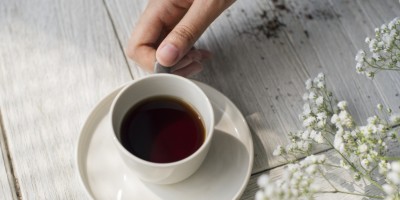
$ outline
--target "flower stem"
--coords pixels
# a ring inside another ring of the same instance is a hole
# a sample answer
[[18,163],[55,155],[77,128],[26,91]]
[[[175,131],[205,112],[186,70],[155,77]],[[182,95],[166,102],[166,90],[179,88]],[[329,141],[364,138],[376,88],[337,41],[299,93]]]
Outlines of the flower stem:
[[400,127],[400,123],[393,125],[389,127],[389,129],[393,129],[399,127]]
[[366,197],[371,198],[379,199],[383,199],[385,198],[381,196],[377,196],[369,195],[358,193],[349,192],[337,190],[332,190],[334,191],[321,191],[316,193],[339,193],[353,195]]
[[378,157],[380,158],[387,161],[396,161],[400,160],[400,157],[397,157],[383,156]]
[[336,168],[343,168],[340,166],[327,163],[323,164],[323,165]]
[[322,176],[329,184],[335,191],[339,191],[338,190],[329,180],[325,175],[319,167],[318,169],[319,171]]
[[366,63],[372,68],[379,70],[387,70],[396,71],[400,71],[400,69],[390,68],[386,68],[382,66],[377,65],[379,66],[378,67],[373,65],[370,63],[366,61],[364,62]]
[[327,141],[331,146],[350,166],[354,171],[359,173],[372,184],[382,191],[384,191],[382,186],[371,178],[369,174],[364,174],[353,164],[355,163],[350,162],[342,153],[335,148],[334,147],[332,143],[328,140]]

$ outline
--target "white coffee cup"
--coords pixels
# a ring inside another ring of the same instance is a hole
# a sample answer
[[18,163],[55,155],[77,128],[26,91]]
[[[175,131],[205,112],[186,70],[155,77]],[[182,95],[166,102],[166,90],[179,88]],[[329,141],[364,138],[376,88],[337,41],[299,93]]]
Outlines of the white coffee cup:
[[[141,180],[153,183],[162,184],[170,184],[179,182],[187,178],[195,172],[201,165],[208,152],[213,134],[214,124],[214,114],[211,103],[206,95],[196,84],[189,80],[179,76],[168,74],[154,74],[140,79],[134,80],[122,89],[113,101],[111,109],[111,122],[113,133],[113,139],[120,155],[126,164]],[[179,99],[192,106],[198,113],[202,119],[205,131],[205,140],[198,150],[189,156],[179,161],[168,163],[160,163],[150,162],[142,159],[129,152],[121,143],[120,138],[120,129],[124,117],[131,108],[141,101],[156,96],[170,96]]]

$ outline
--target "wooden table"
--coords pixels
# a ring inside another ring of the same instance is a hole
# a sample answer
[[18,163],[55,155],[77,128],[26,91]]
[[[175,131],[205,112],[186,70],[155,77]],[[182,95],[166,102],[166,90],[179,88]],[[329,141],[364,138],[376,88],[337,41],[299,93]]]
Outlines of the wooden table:
[[[86,199],[85,192],[79,181],[74,155],[80,128],[92,107],[103,97],[125,82],[146,75],[124,53],[130,33],[147,0],[0,0],[0,176],[0,199]],[[256,180],[260,174],[269,172],[271,176],[278,178],[285,163],[272,156],[273,149],[279,144],[285,145],[288,141],[286,133],[302,128],[297,116],[303,107],[301,97],[305,90],[303,81],[323,71],[327,76],[329,86],[338,98],[347,100],[357,121],[364,120],[374,112],[375,104],[382,102],[399,111],[400,74],[382,73],[373,81],[356,74],[354,57],[358,49],[365,48],[364,38],[372,34],[374,28],[400,14],[399,0],[288,0],[283,4],[267,0],[238,1],[218,18],[195,45],[214,51],[214,58],[206,63],[206,69],[194,78],[217,88],[233,101],[243,113],[251,129],[254,143],[255,156],[251,179],[242,199],[253,199],[257,189]],[[328,194],[327,198],[338,199]],[[354,199],[353,195],[345,198]],[[321,153],[329,154],[329,150]]]

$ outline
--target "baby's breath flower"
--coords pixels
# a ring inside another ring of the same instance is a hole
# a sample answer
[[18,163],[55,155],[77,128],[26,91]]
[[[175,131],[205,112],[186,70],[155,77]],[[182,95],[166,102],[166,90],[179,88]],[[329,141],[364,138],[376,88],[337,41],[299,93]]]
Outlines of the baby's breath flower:
[[347,102],[345,101],[340,101],[337,106],[340,108],[338,109],[345,110],[347,107]]
[[322,135],[320,134],[322,133],[318,133],[314,138],[314,141],[320,144],[324,143],[325,141]]
[[390,168],[390,163],[386,162],[388,161],[382,160],[381,160],[378,165],[379,167],[379,173],[382,174],[386,174]]
[[325,86],[324,82],[318,82],[317,84],[317,88],[321,89],[325,88]]
[[305,169],[306,173],[311,174],[309,175],[314,175],[315,174],[317,170],[317,166],[314,164],[313,164],[309,166]]
[[326,161],[324,156],[312,156],[306,157],[306,158],[298,163],[292,164],[288,164],[286,170],[283,171],[282,177],[279,181],[271,182],[268,175],[264,175],[260,176],[257,183],[261,189],[256,193],[256,200],[288,200],[307,199],[317,192],[319,188],[315,183],[315,175],[317,172],[318,165],[322,164]]
[[400,162],[399,161],[391,163],[391,169],[388,173],[387,175],[387,179],[392,183],[396,184],[400,184]]
[[352,128],[353,124],[353,120],[351,116],[346,110],[342,110],[339,114],[340,123],[341,125],[346,127],[348,128]]
[[391,118],[389,119],[391,123],[395,124],[400,123],[400,114],[393,114],[389,117]]
[[339,152],[343,153],[345,152],[345,148],[343,138],[340,134],[336,134],[335,136],[334,143],[334,148],[338,150]]
[[[325,77],[322,73],[315,78],[306,80],[306,87],[307,91],[303,96],[304,103],[303,112],[299,116],[304,129],[296,132],[292,132],[288,134],[290,141],[285,147],[279,145],[273,152],[273,156],[284,156],[288,159],[309,154],[305,159],[289,164],[282,174],[282,178],[276,181],[272,181],[267,177],[260,177],[257,183],[261,189],[256,194],[256,199],[263,200],[278,199],[276,200],[312,199],[314,194],[319,190],[318,185],[313,182],[318,173],[323,173],[326,156],[309,155],[315,149],[315,145],[322,144],[333,146],[340,158],[339,166],[351,172],[355,181],[367,179],[376,169],[386,182],[383,189],[387,194],[386,198],[399,200],[400,196],[399,188],[400,182],[400,162],[389,163],[386,159],[387,148],[386,140],[398,138],[398,128],[391,130],[393,126],[400,124],[400,114],[391,114],[391,109],[384,113],[382,104],[377,104],[377,109],[381,111],[380,113],[389,115],[390,124],[386,119],[376,115],[368,118],[365,126],[357,126],[352,116],[347,109],[347,101],[336,103],[331,92],[325,87]],[[386,44],[391,38],[383,38],[381,31],[382,27],[377,29],[377,35],[383,39],[367,39],[373,52],[372,56],[366,57],[366,53],[361,51],[357,54],[356,59],[363,73],[376,73],[363,65],[367,63],[378,62],[384,58],[381,53],[381,49],[386,48]],[[400,20],[393,23],[383,27],[386,30],[400,25]]]
[[331,118],[331,123],[335,124],[338,123],[339,119],[339,118],[337,114],[334,114]]
[[378,123],[379,121],[379,119],[376,115],[368,118],[367,119],[368,124],[370,124],[374,125]]
[[315,93],[314,92],[310,92],[309,95],[309,99],[312,100],[316,99],[317,97]]
[[309,96],[309,94],[308,93],[304,93],[302,97],[303,101],[307,101]]
[[303,115],[307,116],[308,115],[311,113],[311,108],[309,104],[307,102],[305,105],[304,103],[303,110]]
[[313,125],[316,121],[316,118],[314,116],[310,116],[306,118],[303,122],[303,126],[305,127],[309,127]]
[[375,77],[375,72],[369,71],[367,71],[366,74],[367,77],[372,79],[373,78]]
[[285,149],[280,145],[278,145],[276,149],[273,151],[273,155],[275,156],[279,156],[283,154],[284,152],[285,154]]
[[318,79],[323,80],[325,79],[325,75],[323,73],[319,73],[317,76]]
[[307,139],[311,138],[310,133],[311,132],[307,130],[303,132],[302,131],[301,137],[303,140],[307,140]]
[[350,170],[350,167],[345,161],[341,160],[340,161],[340,166],[343,168],[348,170],[349,168]]
[[392,131],[389,133],[389,137],[393,140],[394,140],[397,138],[397,134],[396,131]]
[[313,80],[309,79],[305,82],[306,88],[308,90],[310,90],[312,86],[312,81]]
[[387,24],[383,24],[380,28],[375,28],[375,38],[371,38],[367,37],[365,40],[369,47],[369,51],[368,55],[364,50],[360,50],[355,57],[356,63],[356,71],[361,74],[365,75],[370,78],[373,78],[378,71],[387,70],[400,70],[400,56],[399,52],[400,28],[400,18],[396,18]]
[[316,100],[315,102],[317,106],[321,106],[323,104],[324,100],[323,96],[319,96]]
[[365,144],[363,144],[359,146],[358,149],[360,153],[364,153],[368,150],[368,146]]
[[270,181],[270,179],[268,175],[264,174],[262,175],[257,179],[257,183],[259,187],[264,187],[268,185]]
[[395,187],[389,184],[384,184],[382,187],[385,193],[388,193],[386,194],[391,195],[395,193],[396,189],[394,188]]
[[354,180],[356,181],[360,181],[361,179],[361,174],[359,173],[355,173],[353,176]]
[[369,169],[370,167],[370,161],[367,159],[363,159],[361,162],[361,166],[365,169]]

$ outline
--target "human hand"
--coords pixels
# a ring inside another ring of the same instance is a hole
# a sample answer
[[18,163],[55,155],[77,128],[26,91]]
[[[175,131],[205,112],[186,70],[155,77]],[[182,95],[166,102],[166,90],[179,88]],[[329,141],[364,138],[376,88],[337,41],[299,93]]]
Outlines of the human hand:
[[172,67],[172,73],[183,76],[189,76],[199,72],[203,69],[201,61],[210,57],[211,53],[206,50],[193,48],[193,45],[210,24],[227,8],[235,1],[233,0],[149,0],[147,5],[132,33],[127,50],[127,55],[136,62],[139,66],[148,71],[153,72],[153,67],[156,60],[163,66]]

